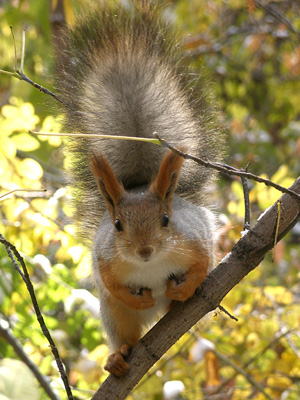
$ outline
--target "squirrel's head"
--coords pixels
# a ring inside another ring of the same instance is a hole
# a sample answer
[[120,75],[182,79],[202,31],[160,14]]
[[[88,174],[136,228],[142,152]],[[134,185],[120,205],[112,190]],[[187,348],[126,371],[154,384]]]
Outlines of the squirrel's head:
[[149,187],[144,190],[138,189],[127,192],[122,184],[116,178],[111,167],[106,159],[102,156],[97,155],[92,157],[90,167],[98,186],[100,192],[106,203],[114,227],[116,248],[120,256],[129,261],[137,262],[153,260],[158,253],[161,258],[162,251],[168,252],[172,239],[176,240],[171,216],[172,212],[171,203],[176,188],[181,166],[184,159],[170,150],[163,158],[157,175],[152,182]]

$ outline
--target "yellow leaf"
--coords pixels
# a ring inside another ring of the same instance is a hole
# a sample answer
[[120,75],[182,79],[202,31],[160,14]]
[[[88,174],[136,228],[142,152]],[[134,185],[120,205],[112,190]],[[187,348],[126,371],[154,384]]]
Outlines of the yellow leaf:
[[8,119],[14,119],[18,117],[19,111],[17,107],[10,105],[6,105],[2,107],[1,112],[4,117]]
[[242,200],[244,198],[243,191],[242,183],[238,182],[239,181],[234,181],[231,185],[232,192],[236,195],[237,198]]
[[7,137],[2,137],[1,140],[1,150],[4,155],[8,158],[10,159],[16,156],[16,147],[12,139],[11,139]]
[[40,121],[40,120],[38,116],[34,114],[34,108],[32,104],[30,103],[24,103],[21,107],[20,111],[21,113],[21,117],[25,118],[24,119],[24,129],[29,130],[34,129],[36,124]]
[[230,336],[231,336],[232,339],[235,344],[238,345],[244,343],[244,335],[238,331],[232,331]]
[[76,246],[73,246],[68,249],[68,252],[71,256],[74,262],[74,263],[78,263],[80,260],[85,250],[86,249],[82,246],[80,245]]
[[279,167],[279,168],[276,172],[272,177],[271,180],[276,183],[279,183],[283,178],[287,177],[288,173],[288,167],[285,165],[283,165]]
[[106,360],[107,357],[109,353],[108,348],[106,345],[100,344],[102,345],[99,345],[93,350],[88,354],[88,359],[96,361],[100,363],[101,363]]
[[277,375],[267,379],[267,386],[279,388],[277,389],[282,391],[288,388],[292,385],[292,381],[288,378],[286,377],[282,377]]
[[272,286],[269,286],[265,287],[264,292],[267,296],[268,297],[272,298],[276,303],[287,304],[291,304],[293,301],[293,294],[285,288],[281,286],[277,286],[273,287]]
[[51,3],[51,9],[54,10],[55,10],[56,6],[57,8],[58,0],[52,0]]
[[227,206],[228,212],[232,215],[236,213],[238,208],[237,205],[238,204],[234,201],[230,201]]
[[[52,116],[47,116],[44,120],[43,122],[41,131],[49,133],[54,132],[60,132],[61,130],[61,122],[60,124],[61,117],[59,117],[59,116],[55,118]],[[57,147],[61,145],[63,140],[63,138],[62,137],[54,136],[39,136],[40,141],[48,141],[48,143],[52,146]]]
[[89,253],[86,253],[82,258],[78,264],[75,270],[75,275],[78,280],[81,280],[87,278],[89,275],[90,277],[90,262],[91,262]]
[[39,180],[43,175],[43,170],[40,165],[39,163],[38,163],[34,160],[28,158],[19,162],[17,166],[17,169],[20,175],[31,180]]
[[34,115],[34,108],[32,104],[30,103],[25,103],[21,105],[20,109],[21,115],[27,118]]
[[257,349],[257,344],[258,344],[260,340],[258,334],[256,332],[252,332],[247,336],[246,341],[247,348],[253,348]]
[[75,19],[74,13],[69,0],[64,0],[64,6],[65,12],[67,23],[70,26],[74,25]]
[[24,151],[33,151],[39,148],[40,147],[40,143],[39,142],[36,138],[29,134],[25,133],[20,133],[22,134],[14,135],[11,140],[15,143],[15,144],[18,149]]
[[239,311],[241,315],[249,315],[253,308],[254,307],[250,304],[246,303],[247,304],[244,304],[239,307]]
[[1,129],[4,128],[5,135],[17,131],[21,131],[34,129],[36,124],[39,122],[39,117],[34,114],[34,106],[30,103],[24,103],[19,107],[11,105],[7,105],[2,108],[2,114],[5,119],[1,123]]

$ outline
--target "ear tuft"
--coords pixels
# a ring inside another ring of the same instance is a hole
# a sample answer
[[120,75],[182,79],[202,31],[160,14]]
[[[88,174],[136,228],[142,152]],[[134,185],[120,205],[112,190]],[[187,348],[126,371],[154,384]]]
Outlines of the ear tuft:
[[90,160],[90,169],[94,176],[99,190],[105,201],[106,201],[110,211],[113,209],[123,195],[125,191],[123,185],[119,183],[110,165],[104,156],[93,154]]
[[[173,195],[176,189],[177,183],[179,176],[180,171],[184,158],[178,155],[172,151],[170,151],[164,156],[162,161],[160,165],[159,171],[157,176],[151,185],[150,190],[153,194],[158,196],[162,200],[171,201]],[[181,151],[185,151],[186,149],[182,147]]]

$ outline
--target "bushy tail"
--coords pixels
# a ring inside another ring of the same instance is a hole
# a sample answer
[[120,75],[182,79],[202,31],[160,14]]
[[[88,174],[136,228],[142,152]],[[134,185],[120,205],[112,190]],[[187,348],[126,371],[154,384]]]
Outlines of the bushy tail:
[[[183,145],[188,148],[189,153],[208,159],[218,160],[222,157],[223,143],[223,134],[216,120],[213,101],[204,78],[195,73],[185,66],[182,54],[171,28],[163,22],[158,8],[147,1],[134,1],[128,9],[119,5],[102,7],[96,6],[91,10],[86,10],[66,36],[67,48],[64,62],[59,67],[59,83],[63,100],[69,104],[65,114],[65,126],[69,131],[86,133],[125,136],[152,137],[155,131],[173,146]],[[78,139],[72,138],[67,148],[67,153],[70,158],[71,184],[74,189],[75,217],[81,227],[81,232],[91,239],[103,213],[103,202],[89,168],[91,154],[102,153],[108,160],[119,180],[128,188],[149,184],[158,171],[159,166],[166,149],[155,145],[141,142],[95,139]],[[213,172],[201,168],[194,163],[186,162],[183,166],[179,181],[177,192],[183,196],[198,202],[207,184],[212,178]]]

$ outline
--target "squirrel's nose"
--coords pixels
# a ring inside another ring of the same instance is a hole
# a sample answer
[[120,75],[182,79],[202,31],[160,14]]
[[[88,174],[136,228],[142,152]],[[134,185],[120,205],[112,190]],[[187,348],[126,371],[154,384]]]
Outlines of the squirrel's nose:
[[148,260],[153,253],[154,252],[154,248],[152,245],[144,244],[143,244],[138,247],[137,251],[136,251],[139,256],[145,260],[143,261],[148,261]]

